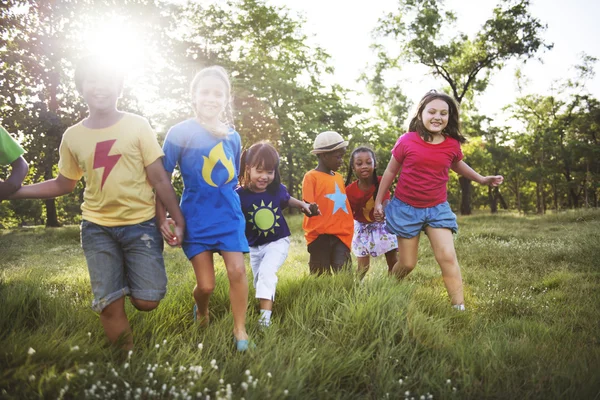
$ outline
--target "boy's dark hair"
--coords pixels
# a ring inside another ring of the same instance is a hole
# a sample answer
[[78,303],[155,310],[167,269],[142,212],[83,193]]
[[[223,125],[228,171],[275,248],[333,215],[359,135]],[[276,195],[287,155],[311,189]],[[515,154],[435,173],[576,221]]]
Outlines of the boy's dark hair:
[[81,58],[76,66],[74,77],[76,88],[81,94],[83,81],[92,73],[97,73],[102,76],[104,76],[118,83],[119,87],[122,89],[124,82],[124,75],[123,71],[113,64],[109,63],[102,57],[95,55],[92,55]]
[[460,133],[460,122],[458,106],[453,98],[446,94],[431,90],[420,100],[417,110],[410,122],[409,127],[409,132],[416,132],[427,142],[431,141],[433,138],[432,134],[426,129],[421,118],[424,109],[432,100],[440,99],[448,104],[449,112],[448,124],[441,133],[445,136],[452,137],[462,143],[466,142],[466,138]]
[[373,168],[374,166],[372,177],[373,182],[375,186],[375,190],[373,194],[373,199],[376,199],[379,188],[379,182],[376,169],[377,165],[376,157],[374,151],[370,147],[364,146],[360,146],[353,150],[350,156],[349,161],[348,168],[348,172],[345,184],[347,187],[351,182],[353,174],[353,168],[354,158],[355,154],[359,153],[366,152],[370,153],[374,163]]
[[238,179],[241,186],[247,189],[250,182],[250,176],[249,169],[253,167],[259,167],[265,170],[274,170],[274,179],[267,187],[267,191],[272,194],[276,194],[281,184],[281,180],[279,170],[279,155],[275,148],[269,143],[265,141],[261,141],[252,145],[251,147],[243,151],[241,156],[240,171]]

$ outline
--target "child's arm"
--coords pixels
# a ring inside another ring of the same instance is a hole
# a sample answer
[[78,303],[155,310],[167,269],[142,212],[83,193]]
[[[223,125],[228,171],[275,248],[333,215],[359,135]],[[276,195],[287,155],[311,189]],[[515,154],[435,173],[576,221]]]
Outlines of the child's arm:
[[73,191],[78,181],[67,178],[60,173],[57,178],[30,185],[23,186],[8,198],[12,199],[49,199],[59,197]]
[[499,175],[493,176],[483,176],[475,171],[463,161],[461,160],[451,166],[451,169],[460,175],[466,178],[476,182],[482,185],[499,186],[503,181],[503,176]]
[[155,190],[157,195],[156,204],[157,202],[156,210],[162,214],[157,214],[157,217],[161,231],[164,235],[162,224],[165,220],[166,213],[164,209],[168,210],[171,217],[175,223],[174,242],[169,244],[181,245],[183,238],[185,227],[185,221],[178,204],[177,197],[170,180],[163,166],[162,157],[158,159],[146,167],[146,172],[150,183]]
[[14,193],[20,188],[22,183],[28,172],[29,167],[27,163],[24,158],[21,156],[11,163],[11,172],[9,177],[4,181],[0,181],[0,200],[7,198]]
[[[311,204],[304,201],[301,201],[295,198],[290,196],[288,203],[290,207],[299,208],[305,215],[309,217],[317,215],[320,215],[320,211],[318,210],[318,206],[315,202]],[[311,209],[312,206],[312,211]]]
[[400,170],[401,165],[394,156],[392,156],[385,171],[379,184],[379,188],[375,202],[374,211],[374,216],[377,221],[382,221],[384,217],[383,205],[382,205],[385,195],[389,190],[390,186]]

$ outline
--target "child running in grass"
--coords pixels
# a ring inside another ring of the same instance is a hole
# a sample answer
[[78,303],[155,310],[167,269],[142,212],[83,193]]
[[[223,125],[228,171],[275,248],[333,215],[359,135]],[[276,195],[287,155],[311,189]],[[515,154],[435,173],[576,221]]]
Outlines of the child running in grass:
[[400,173],[393,200],[385,207],[386,227],[388,231],[398,236],[399,259],[392,271],[399,278],[403,278],[413,270],[416,265],[420,231],[425,231],[431,244],[435,258],[440,266],[445,285],[453,307],[460,310],[465,310],[461,272],[457,259],[452,236],[458,229],[456,218],[447,201],[447,185],[449,169],[481,184],[496,186],[503,182],[503,176],[482,176],[472,169],[464,162],[460,144],[466,141],[460,132],[459,110],[454,100],[446,94],[430,91],[420,101],[417,111],[411,119],[408,132],[400,137],[392,150],[392,156],[381,180],[375,203],[375,216],[378,221],[383,221],[384,216],[383,201],[396,175]]
[[310,218],[304,215],[303,226],[310,256],[309,261],[310,274],[320,274],[339,271],[344,267],[349,267],[351,263],[350,249],[354,230],[354,225],[351,208],[346,195],[343,177],[336,171],[341,167],[348,143],[339,133],[332,131],[328,131],[318,134],[314,142],[312,153],[318,157],[318,166],[305,174],[302,187],[303,201],[317,204],[321,214]]
[[[381,178],[376,175],[376,158],[373,150],[368,147],[358,147],[351,153],[346,182],[346,191],[354,217],[354,234],[352,244],[352,250],[357,259],[359,275],[364,276],[368,271],[370,264],[370,258],[385,254],[389,274],[397,261],[397,250],[398,244],[396,236],[388,232],[385,228],[385,222],[375,220],[374,215],[375,200]],[[386,205],[390,198],[388,191],[383,200]],[[350,183],[354,172],[358,179]]]
[[290,231],[282,212],[288,205],[299,209],[307,215],[311,215],[310,204],[291,197],[286,188],[281,182],[279,170],[279,155],[273,146],[265,142],[258,142],[242,153],[239,181],[241,186],[236,189],[241,201],[242,210],[246,220],[246,235],[250,249],[250,260],[253,273],[256,296],[260,304],[260,314],[259,323],[260,327],[268,327],[270,323],[272,310],[278,278],[277,273],[287,257],[290,243]]
[[16,142],[4,128],[0,124],[0,166],[11,165],[11,171],[9,177],[5,180],[0,179],[0,200],[6,199],[20,188],[22,183],[28,172],[29,166],[23,157],[24,151],[20,145]]
[[155,194],[171,213],[175,226],[175,244],[180,243],[185,223],[177,202],[177,197],[163,167],[161,149],[153,130],[145,118],[118,110],[117,103],[123,88],[123,76],[121,72],[106,64],[100,58],[88,57],[81,61],[75,70],[75,83],[88,108],[88,117],[66,130],[61,141],[57,178],[32,185],[24,186],[14,194],[14,198],[31,198],[46,199],[61,196],[73,191],[79,179],[84,175],[86,183],[82,207],[81,243],[87,262],[94,299],[91,307],[98,312],[107,338],[114,343],[121,339],[125,350],[133,346],[131,330],[125,311],[125,296],[130,296],[130,301],[138,310],[149,311],[156,308],[166,292],[167,279],[162,252],[164,244],[155,219]]
[[[194,304],[192,317],[202,325],[209,324],[209,301],[215,287],[215,275],[213,255],[216,251],[223,257],[230,285],[229,293],[234,322],[233,339],[238,351],[246,351],[250,346],[245,327],[248,297],[248,285],[243,254],[249,251],[245,230],[246,222],[241,210],[240,199],[235,190],[238,184],[241,150],[241,137],[233,128],[233,117],[231,103],[231,85],[226,71],[222,67],[214,66],[203,69],[197,73],[191,84],[192,103],[196,116],[172,127],[167,134],[163,147],[165,153],[164,166],[170,175],[177,165],[183,177],[184,189],[181,200],[181,208],[186,221],[186,231],[182,246],[184,252],[191,262],[196,276],[196,285],[193,290]],[[161,203],[157,201],[157,213],[163,235],[168,242],[172,242],[171,224]]]

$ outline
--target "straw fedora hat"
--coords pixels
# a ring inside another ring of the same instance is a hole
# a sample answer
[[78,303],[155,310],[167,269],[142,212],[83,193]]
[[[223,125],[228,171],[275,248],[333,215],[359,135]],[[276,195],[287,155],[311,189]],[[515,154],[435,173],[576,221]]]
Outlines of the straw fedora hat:
[[343,148],[348,146],[349,142],[344,140],[344,138],[338,133],[334,131],[324,131],[326,132],[319,133],[315,139],[313,146],[312,154],[317,154],[329,152]]

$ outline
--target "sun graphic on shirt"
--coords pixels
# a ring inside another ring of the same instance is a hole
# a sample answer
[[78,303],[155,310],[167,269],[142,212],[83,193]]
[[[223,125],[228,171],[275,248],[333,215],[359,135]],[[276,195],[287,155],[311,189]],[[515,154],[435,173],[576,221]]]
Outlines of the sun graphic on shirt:
[[247,213],[251,216],[253,226],[253,230],[259,230],[259,235],[262,234],[266,237],[270,233],[275,234],[275,228],[280,226],[277,220],[281,218],[281,217],[275,213],[278,211],[278,207],[274,208],[272,206],[272,201],[267,205],[264,204],[264,201],[261,201],[260,207],[253,203],[254,210]]

